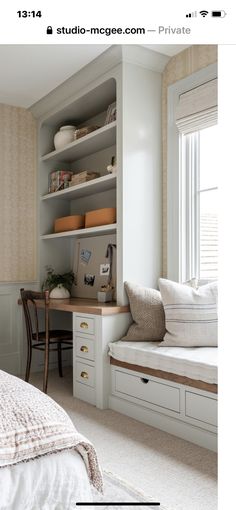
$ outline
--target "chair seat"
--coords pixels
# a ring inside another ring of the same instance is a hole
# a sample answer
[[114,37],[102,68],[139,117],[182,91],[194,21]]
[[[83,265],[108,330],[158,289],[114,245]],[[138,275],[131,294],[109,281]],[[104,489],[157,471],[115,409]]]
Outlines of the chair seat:
[[[51,343],[56,342],[71,341],[72,344],[73,340],[72,333],[71,331],[63,330],[50,330],[49,333],[49,342]],[[38,340],[41,342],[45,342],[45,331],[38,333]],[[32,336],[32,340],[37,341],[37,338],[35,332]]]

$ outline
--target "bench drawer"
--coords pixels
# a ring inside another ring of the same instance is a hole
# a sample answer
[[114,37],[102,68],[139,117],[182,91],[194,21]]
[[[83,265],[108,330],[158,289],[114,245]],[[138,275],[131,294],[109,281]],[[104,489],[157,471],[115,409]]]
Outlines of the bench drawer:
[[93,361],[94,361],[95,357],[94,352],[94,340],[90,338],[85,337],[81,337],[75,334],[74,343],[75,356]]
[[91,318],[80,316],[76,316],[75,321],[75,331],[78,332],[85,334],[94,334],[95,328],[95,322],[93,318]]
[[75,368],[75,377],[76,381],[94,388],[95,378],[95,367],[87,364],[76,361]]
[[217,426],[217,400],[206,396],[197,394],[192,392],[186,391],[185,398],[185,410],[186,416],[211,425]]
[[180,393],[179,389],[168,385],[157,382],[145,377],[146,378],[116,370],[115,373],[115,392],[123,395],[123,396],[127,395],[139,399],[141,404],[145,405],[145,402],[159,406],[179,413],[180,411]]

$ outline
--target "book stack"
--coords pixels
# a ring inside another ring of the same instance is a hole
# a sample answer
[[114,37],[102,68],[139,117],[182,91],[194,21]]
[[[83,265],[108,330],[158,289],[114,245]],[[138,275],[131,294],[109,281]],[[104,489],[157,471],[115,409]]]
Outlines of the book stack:
[[59,171],[54,171],[50,173],[49,178],[49,193],[55,192],[64,189],[68,187],[70,182],[73,175],[73,171],[61,170],[57,170]]

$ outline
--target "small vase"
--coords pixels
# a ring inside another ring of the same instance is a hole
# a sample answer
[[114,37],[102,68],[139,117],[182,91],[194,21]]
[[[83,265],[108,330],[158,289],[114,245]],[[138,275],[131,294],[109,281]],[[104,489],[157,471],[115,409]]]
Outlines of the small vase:
[[73,141],[74,141],[74,134],[76,127],[71,125],[66,125],[61,127],[59,131],[55,134],[54,139],[54,145],[56,150],[62,149],[64,147]]
[[61,284],[58,284],[50,293],[50,298],[55,299],[66,299],[70,298],[70,294],[68,290]]
[[113,298],[113,290],[110,290],[106,291],[98,291],[97,294],[97,301],[100,302],[111,302]]

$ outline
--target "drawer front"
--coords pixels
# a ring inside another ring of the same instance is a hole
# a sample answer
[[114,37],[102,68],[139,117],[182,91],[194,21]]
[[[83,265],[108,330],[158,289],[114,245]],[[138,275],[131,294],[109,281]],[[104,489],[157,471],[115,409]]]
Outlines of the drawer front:
[[73,393],[74,397],[87,402],[93,405],[97,404],[96,403],[95,389],[91,387],[80,383],[76,381],[75,380],[73,387]]
[[94,361],[95,357],[94,352],[94,340],[90,338],[84,337],[82,337],[75,335],[74,340],[74,346],[75,356],[93,361]]
[[81,362],[76,361],[75,366],[75,378],[77,382],[84,384],[91,387],[94,387],[95,377],[95,367],[86,364]]
[[203,395],[200,395],[187,391],[186,390],[185,401],[186,416],[211,425],[217,426],[217,400],[212,398],[207,397]]
[[80,316],[76,316],[75,323],[75,331],[80,332],[84,334],[94,334],[95,327],[94,320],[95,319],[91,318]]
[[151,380],[147,378],[143,378],[138,376],[125,373],[117,370],[115,373],[115,391],[125,395],[129,395],[145,402],[147,402],[176,412],[180,412],[180,394],[179,389],[174,387]]

